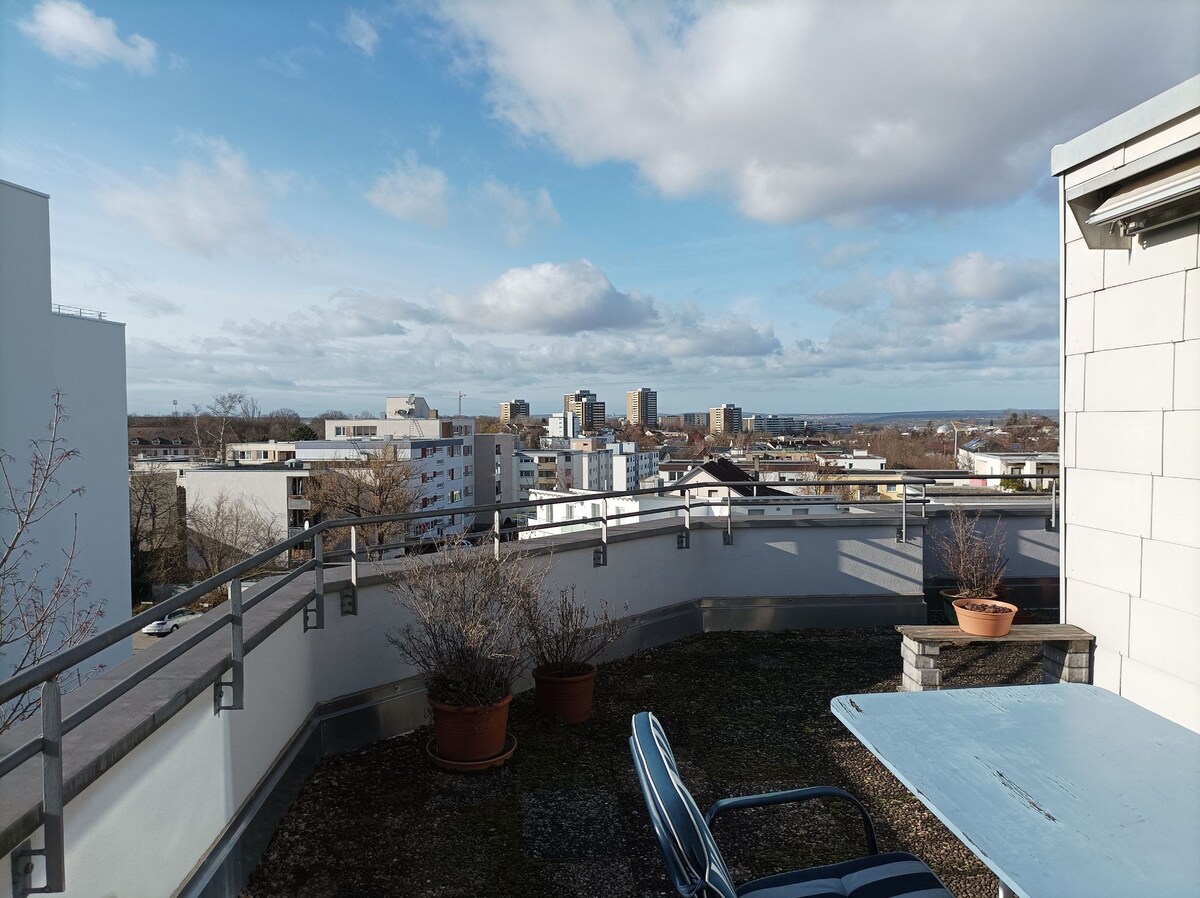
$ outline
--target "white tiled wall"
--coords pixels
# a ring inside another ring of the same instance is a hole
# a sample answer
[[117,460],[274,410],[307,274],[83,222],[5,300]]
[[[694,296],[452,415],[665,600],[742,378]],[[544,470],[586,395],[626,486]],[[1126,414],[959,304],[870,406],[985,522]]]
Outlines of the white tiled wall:
[[[1065,483],[1063,585],[1065,619],[1096,634],[1095,682],[1196,730],[1200,730],[1200,223],[1195,219],[1147,235],[1128,250],[1088,250],[1068,211],[1064,225],[1063,434]],[[1065,175],[1064,184],[1080,181],[1079,170],[1106,170],[1133,151],[1137,155],[1200,130],[1200,115],[1191,115]]]

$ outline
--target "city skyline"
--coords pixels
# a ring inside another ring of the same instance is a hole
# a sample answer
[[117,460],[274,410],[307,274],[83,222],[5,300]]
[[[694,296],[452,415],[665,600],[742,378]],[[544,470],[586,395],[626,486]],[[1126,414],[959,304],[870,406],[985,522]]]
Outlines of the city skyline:
[[[618,409],[624,392],[651,383],[664,410],[702,410],[732,398],[744,411],[878,412],[925,408],[1055,407],[1058,403],[1057,210],[1044,151],[1195,73],[1200,41],[1193,4],[1158,2],[1152,17],[1124,4],[1036,3],[766,3],[712,6],[488,3],[205,5],[203,13],[162,3],[5,0],[0,28],[0,178],[50,195],[54,302],[102,310],[126,326],[130,412],[167,413],[233,389],[306,413],[374,407],[380,395],[417,392],[439,407],[489,415],[514,395],[542,409],[582,383]],[[1113,65],[1116,40],[1140,65]],[[1076,47],[1063,65],[1062,35]]]

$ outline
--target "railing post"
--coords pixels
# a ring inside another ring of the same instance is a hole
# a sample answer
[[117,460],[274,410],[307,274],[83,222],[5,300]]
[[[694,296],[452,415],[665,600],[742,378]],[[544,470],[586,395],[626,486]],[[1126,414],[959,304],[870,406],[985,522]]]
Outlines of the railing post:
[[305,608],[303,618],[303,630],[323,629],[325,624],[324,568],[323,532],[317,532],[313,537],[314,585],[314,605]]
[[494,511],[493,532],[493,554],[494,560],[498,561],[500,557],[501,527],[501,523],[500,510]]
[[1051,479],[1051,506],[1049,524],[1049,529],[1054,532],[1057,528],[1057,519],[1056,515],[1057,507],[1057,487],[1058,481],[1055,479]]
[[927,484],[921,484],[921,501],[922,505],[921,510],[923,519],[927,518],[927,508],[928,504],[927,493]]
[[901,480],[902,516],[901,526],[897,535],[898,537],[897,541],[903,543],[907,543],[907,487]]
[[[240,710],[244,708],[244,669],[242,583],[240,578],[235,578],[228,583],[231,625],[231,677],[230,681],[218,680],[215,685],[214,712],[218,714],[223,710]],[[223,704],[222,699],[225,686],[231,690],[231,699],[229,704]]]
[[358,611],[358,549],[357,526],[352,525],[350,529],[350,561],[349,565],[350,583],[341,593],[341,612],[342,616],[357,615]]
[[607,566],[608,534],[608,518],[607,499],[601,499],[601,545],[596,548],[593,553],[593,567]]
[[[21,898],[33,894],[61,893],[65,891],[65,853],[63,797],[61,692],[56,679],[52,677],[43,684],[41,691],[41,705],[42,727],[41,752],[43,776],[43,849],[33,849],[27,841],[13,852],[11,861],[14,898]],[[32,888],[33,858],[41,856],[44,862],[45,886]]]
[[732,501],[731,492],[727,486],[727,494],[725,498],[725,506],[727,521],[726,529],[723,535],[723,541],[724,545],[732,545],[733,541],[732,514]]

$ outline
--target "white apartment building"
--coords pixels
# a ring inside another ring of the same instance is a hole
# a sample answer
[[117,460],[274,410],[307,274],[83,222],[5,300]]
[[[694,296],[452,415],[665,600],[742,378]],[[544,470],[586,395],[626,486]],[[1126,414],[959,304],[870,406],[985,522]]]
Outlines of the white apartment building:
[[233,463],[244,465],[279,464],[296,458],[296,442],[269,440],[265,441],[232,443],[227,446],[225,462],[229,464]]
[[807,419],[795,416],[770,414],[766,415],[745,415],[743,422],[746,431],[760,433],[766,433],[775,435],[804,433],[808,424]]
[[[128,450],[125,361],[125,327],[97,312],[56,305],[51,291],[49,199],[46,195],[0,180],[0,410],[0,444],[10,476],[19,483],[29,478],[30,441],[44,439],[54,412],[52,392],[59,388],[66,417],[59,429],[66,449],[78,449],[80,454],[63,465],[49,497],[56,499],[81,486],[86,495],[69,499],[35,525],[29,558],[19,567],[26,578],[40,565],[45,565],[38,582],[48,589],[63,567],[63,550],[75,544],[74,572],[90,582],[87,599],[104,604],[103,628],[121,623],[130,617]],[[111,667],[130,655],[128,639],[106,651],[98,662]],[[0,661],[0,678],[8,677],[16,649],[11,648]],[[0,509],[0,531],[10,534],[10,517]]]
[[569,440],[578,437],[581,432],[579,416],[572,412],[550,414],[547,420],[547,436],[553,439]]
[[1195,77],[1052,151],[1052,173],[1059,178],[1062,246],[1061,306],[1062,348],[1062,468],[1065,481],[1061,587],[1063,619],[1095,634],[1094,682],[1192,729],[1200,730],[1200,449],[1200,119],[1200,76]]
[[[1050,481],[1038,481],[1037,475],[1058,475],[1060,470],[1060,458],[1057,452],[975,452],[970,455],[972,473],[979,475],[1021,478],[1028,487],[1049,489]],[[971,485],[998,487],[998,481],[979,479],[971,481]]]

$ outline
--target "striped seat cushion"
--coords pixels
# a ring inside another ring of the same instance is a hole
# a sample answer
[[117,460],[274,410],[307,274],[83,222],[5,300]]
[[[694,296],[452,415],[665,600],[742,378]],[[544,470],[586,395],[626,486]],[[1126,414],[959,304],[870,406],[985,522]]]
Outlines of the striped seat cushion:
[[758,898],[953,898],[924,862],[911,854],[897,852],[870,856],[838,864],[766,877],[746,884],[736,894]]

